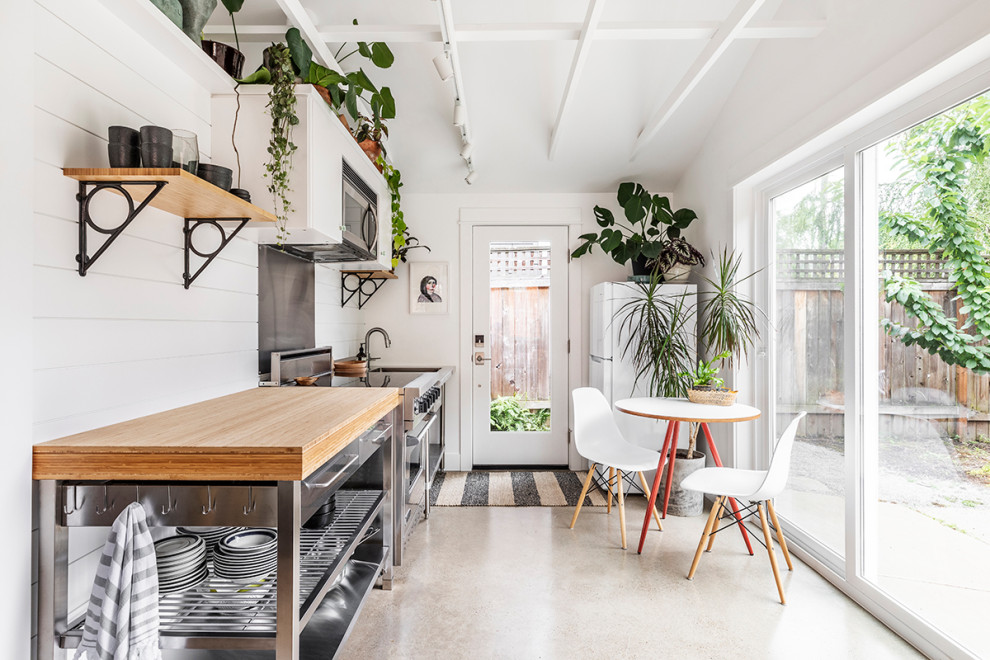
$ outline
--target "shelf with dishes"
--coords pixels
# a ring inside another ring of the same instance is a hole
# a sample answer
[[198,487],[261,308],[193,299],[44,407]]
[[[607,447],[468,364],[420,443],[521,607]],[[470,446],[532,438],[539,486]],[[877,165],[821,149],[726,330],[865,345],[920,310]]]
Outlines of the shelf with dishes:
[[[209,648],[274,649],[277,624],[275,553],[277,534],[272,528],[224,528],[177,528],[181,534],[157,541],[156,548],[160,561],[159,581],[165,584],[159,603],[161,648]],[[383,490],[341,490],[335,493],[336,506],[325,529],[299,529],[298,595],[300,628],[305,628],[321,608],[328,595],[335,601],[349,602],[347,594],[365,593],[372,588],[388,557],[388,544],[381,542],[382,526],[379,521],[385,509],[386,495]],[[80,620],[60,638],[61,648],[76,648],[81,640],[84,621]],[[244,563],[261,562],[267,573],[251,575],[251,568],[237,572],[238,554]],[[224,530],[227,534],[208,544],[212,529]],[[346,592],[335,595],[329,593],[338,586]],[[186,571],[187,577],[176,574],[177,568]],[[364,544],[377,537],[378,543]]]
[[[79,191],[76,197],[79,204],[79,250],[76,257],[79,275],[83,276],[135,218],[149,206],[184,218],[184,264],[183,283],[186,290],[248,222],[275,223],[276,216],[215,185],[180,168],[63,168],[63,175],[79,181]],[[122,222],[113,227],[100,226],[89,211],[93,200],[104,189],[123,196],[129,208]],[[219,246],[212,250],[203,252],[194,245],[193,235],[199,229],[208,227],[219,234]],[[90,230],[106,236],[104,242],[90,254],[88,243]],[[193,273],[191,264],[193,255],[204,260]]]

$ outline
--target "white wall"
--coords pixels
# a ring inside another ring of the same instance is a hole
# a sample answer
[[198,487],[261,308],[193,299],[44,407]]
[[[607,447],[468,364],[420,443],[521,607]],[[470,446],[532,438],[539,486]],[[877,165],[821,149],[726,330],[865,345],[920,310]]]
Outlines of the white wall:
[[[257,248],[247,231],[232,242],[187,291],[183,287],[182,218],[149,208],[135,220],[83,278],[76,273],[78,184],[62,175],[61,167],[106,167],[107,126],[118,124],[134,127],[151,124],[196,131],[204,162],[210,162],[211,108],[209,91],[96,1],[40,0],[24,4],[25,21],[38,35],[19,52],[36,52],[17,66],[35,84],[35,107],[16,120],[17,131],[6,121],[5,139],[18,134],[26,144],[3,144],[4,184],[16,184],[3,203],[14,212],[0,215],[9,228],[0,251],[5,340],[13,370],[6,374],[2,403],[11,457],[5,487],[17,491],[10,499],[26,532],[14,560],[27,580],[30,557],[27,535],[31,444],[257,386]],[[364,325],[356,308],[341,311],[339,267],[317,266],[318,339],[345,353],[355,351]],[[70,539],[70,612],[79,612],[88,595],[106,530],[73,530]],[[22,623],[3,637],[18,649],[2,657],[27,658],[27,596],[7,598],[1,621]],[[112,227],[122,218],[123,200],[108,192],[92,209],[97,223]],[[14,79],[18,99],[32,86]],[[92,231],[90,254],[102,243]],[[3,35],[10,23],[5,12]]]
[[[3,129],[0,133],[0,197],[3,201],[3,211],[0,215],[0,230],[7,239],[0,241],[0,341],[7,349],[0,395],[0,415],[4,455],[0,487],[0,497],[7,505],[5,547],[1,555],[7,572],[6,597],[0,600],[0,655],[6,658],[29,658],[30,609],[26,606],[31,602],[31,493],[30,470],[31,460],[32,354],[32,197],[24,192],[32,190],[34,170],[31,165],[34,113],[34,76],[31,66],[10,67],[5,83],[9,88],[0,107]],[[0,42],[15,53],[30,53],[34,47],[32,3],[9,2],[4,4],[0,29]]]
[[[459,365],[463,354],[472,352],[471,346],[463,341],[469,331],[459,327],[459,301],[461,293],[457,279],[461,263],[459,252],[460,233],[466,229],[459,226],[460,210],[491,208],[514,209],[580,209],[582,225],[579,234],[597,230],[592,208],[597,204],[619,212],[614,192],[587,194],[458,194],[416,194],[403,191],[402,208],[411,232],[433,251],[413,250],[409,260],[449,262],[451,279],[447,294],[449,313],[443,316],[410,315],[408,264],[400,264],[396,270],[399,280],[387,282],[366,307],[366,321],[369,327],[376,325],[386,328],[392,339],[392,347],[383,351],[376,342],[375,355],[382,355],[382,364],[431,365]],[[572,352],[577,351],[580,371],[571,381],[574,387],[588,383],[588,355],[589,293],[591,286],[602,281],[625,280],[632,268],[618,265],[596,248],[593,254],[579,258],[578,279],[571,283],[570,303],[581,308],[579,327],[571,329]],[[470,469],[460,457],[470,438],[462,436],[462,410],[466,411],[468,403],[460,401],[461,374],[458,368],[446,389],[447,465],[449,469]],[[579,244],[575,239],[568,249],[572,250]]]
[[[829,5],[826,30],[814,40],[770,41],[761,44],[722,110],[703,147],[675,189],[680,203],[695,209],[704,221],[693,226],[698,247],[706,251],[725,244],[743,251],[752,269],[762,267],[753,257],[759,239],[745,217],[754,200],[746,197],[734,208],[733,187],[804,145],[813,146],[814,141],[864,109],[990,31],[990,15],[985,2],[937,2],[890,0],[836,0]],[[749,465],[757,459],[754,453],[756,423],[740,428],[734,445],[726,428],[713,428],[725,464]],[[757,357],[748,373],[740,376],[741,402],[749,398],[745,390],[755,388],[755,373],[761,366]]]

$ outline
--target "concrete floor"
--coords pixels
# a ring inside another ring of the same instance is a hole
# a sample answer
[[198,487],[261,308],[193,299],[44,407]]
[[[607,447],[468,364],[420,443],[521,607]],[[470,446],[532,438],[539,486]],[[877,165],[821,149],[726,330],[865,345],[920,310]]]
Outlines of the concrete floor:
[[725,530],[716,540],[714,552],[703,556],[694,581],[685,579],[705,521],[704,517],[668,518],[663,534],[652,528],[641,556],[635,550],[645,505],[639,497],[629,500],[627,523],[630,550],[620,549],[618,511],[606,514],[604,508],[584,508],[574,530],[569,530],[571,508],[507,508],[485,507],[434,508],[430,520],[421,522],[411,538],[405,566],[397,568],[393,591],[373,591],[340,657],[347,659],[388,658],[527,658],[567,658],[605,655],[621,659],[675,657],[688,659],[839,658],[876,660],[921,657],[917,652],[795,557],[795,570],[784,574],[786,606],[779,604],[766,551],[754,542],[757,555],[749,557],[736,530]]

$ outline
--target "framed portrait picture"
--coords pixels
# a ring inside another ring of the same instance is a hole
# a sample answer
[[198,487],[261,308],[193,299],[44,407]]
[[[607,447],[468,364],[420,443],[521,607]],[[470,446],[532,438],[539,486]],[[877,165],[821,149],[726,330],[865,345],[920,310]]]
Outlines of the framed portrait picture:
[[412,314],[447,314],[449,302],[449,265],[445,262],[410,262],[410,306]]

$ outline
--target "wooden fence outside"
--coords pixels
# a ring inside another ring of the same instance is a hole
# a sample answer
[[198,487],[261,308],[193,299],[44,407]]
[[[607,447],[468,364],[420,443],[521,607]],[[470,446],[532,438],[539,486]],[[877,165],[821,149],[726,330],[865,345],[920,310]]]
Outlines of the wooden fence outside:
[[492,249],[490,260],[491,286],[490,302],[491,306],[491,398],[518,394],[532,401],[548,401],[550,397],[550,298],[549,280],[550,258],[549,247],[536,247]]
[[[777,253],[777,359],[788,371],[778,370],[777,403],[781,413],[801,409],[810,411],[801,436],[820,438],[843,438],[843,330],[844,322],[841,251],[789,251]],[[930,421],[943,433],[974,440],[978,435],[990,436],[990,375],[980,375],[947,363],[917,346],[908,347],[878,328],[879,356],[878,386],[886,432],[900,434],[919,427],[919,419]],[[923,288],[949,317],[958,317],[956,293],[946,278],[943,263],[924,251],[886,251],[883,267],[921,282]],[[880,316],[913,327],[902,305],[885,301],[881,292],[878,300]]]

